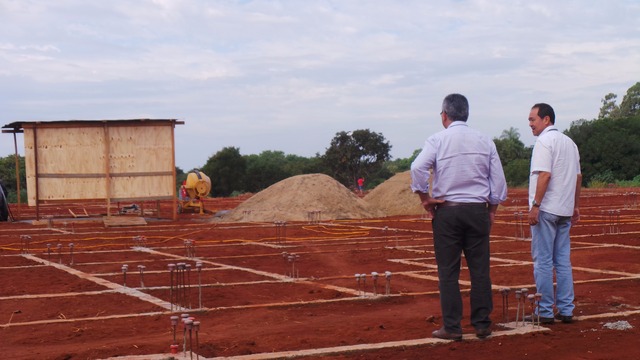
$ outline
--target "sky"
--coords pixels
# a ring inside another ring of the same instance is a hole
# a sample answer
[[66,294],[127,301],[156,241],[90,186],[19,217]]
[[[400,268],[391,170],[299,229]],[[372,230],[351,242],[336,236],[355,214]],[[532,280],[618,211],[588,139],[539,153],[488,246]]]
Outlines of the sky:
[[[532,104],[546,101],[556,110],[556,126],[563,131],[575,120],[596,118],[605,94],[615,93],[619,104],[628,88],[640,80],[640,0],[526,0],[352,0],[209,1],[201,0],[0,0],[0,127],[16,121],[132,119],[178,119],[186,123],[175,128],[176,166],[186,171],[203,166],[212,155],[226,147],[237,147],[244,156],[272,150],[307,157],[324,154],[336,132],[366,129],[382,134],[390,144],[393,159],[410,157],[430,135],[442,129],[440,114],[442,99],[449,93],[463,93],[471,103],[468,124],[495,139],[513,126],[526,146],[535,144],[527,119]],[[13,134],[0,134],[0,157],[14,154]],[[18,152],[24,156],[22,135],[18,135]]]

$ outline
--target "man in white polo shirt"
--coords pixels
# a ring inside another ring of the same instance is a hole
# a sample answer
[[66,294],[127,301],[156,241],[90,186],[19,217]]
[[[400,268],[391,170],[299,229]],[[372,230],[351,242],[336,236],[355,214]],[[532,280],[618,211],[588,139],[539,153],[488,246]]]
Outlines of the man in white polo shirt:
[[[555,318],[565,323],[572,323],[574,294],[572,270],[570,255],[570,227],[579,220],[579,199],[582,177],[580,167],[579,151],[574,142],[555,127],[555,112],[549,104],[539,103],[532,107],[528,120],[534,136],[538,137],[534,146],[531,162],[529,190],[529,198],[530,210],[528,218],[532,235],[531,251],[534,264],[534,275],[537,291],[542,294],[537,316],[542,324],[554,324],[553,305],[557,310]],[[554,296],[554,269],[556,274],[557,287]]]

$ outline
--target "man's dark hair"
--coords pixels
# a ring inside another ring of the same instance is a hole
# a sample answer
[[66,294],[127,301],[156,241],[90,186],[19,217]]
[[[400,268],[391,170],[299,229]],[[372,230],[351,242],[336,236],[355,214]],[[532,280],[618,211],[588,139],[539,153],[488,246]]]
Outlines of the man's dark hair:
[[533,106],[532,109],[537,108],[538,110],[538,116],[541,118],[545,118],[543,117],[549,116],[551,124],[555,124],[555,113],[552,107],[549,105],[545,103],[538,103]]
[[442,111],[444,111],[451,120],[458,121],[462,121],[466,122],[468,118],[469,114],[469,105],[468,101],[464,95],[458,94],[450,94],[445,97],[443,101],[442,107]]

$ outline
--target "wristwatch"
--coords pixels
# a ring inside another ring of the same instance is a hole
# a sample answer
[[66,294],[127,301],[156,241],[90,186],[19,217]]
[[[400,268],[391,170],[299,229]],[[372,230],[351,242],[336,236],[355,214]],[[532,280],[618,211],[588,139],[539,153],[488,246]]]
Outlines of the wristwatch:
[[535,198],[532,202],[532,206],[535,207],[540,207],[540,203],[536,202]]

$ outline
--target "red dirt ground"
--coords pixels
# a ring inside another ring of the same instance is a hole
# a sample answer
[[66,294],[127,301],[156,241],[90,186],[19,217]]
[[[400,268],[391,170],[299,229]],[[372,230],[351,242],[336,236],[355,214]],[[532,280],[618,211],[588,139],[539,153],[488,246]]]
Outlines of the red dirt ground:
[[[583,190],[582,198],[582,222],[572,229],[572,261],[574,268],[577,320],[572,324],[555,323],[546,330],[508,336],[503,326],[503,304],[498,289],[505,287],[534,289],[530,253],[529,229],[516,213],[525,211],[526,190],[510,190],[509,199],[500,210],[492,234],[492,280],[495,288],[494,307],[494,335],[483,341],[476,340],[468,319],[468,272],[463,271],[461,281],[465,304],[464,332],[469,335],[461,342],[431,341],[431,332],[441,326],[437,279],[430,220],[414,216],[314,223],[290,223],[278,229],[273,223],[214,223],[212,213],[237,206],[243,199],[207,199],[208,215],[180,214],[178,221],[147,217],[147,225],[106,227],[101,220],[106,208],[99,204],[42,205],[40,215],[52,216],[51,224],[31,225],[35,209],[12,207],[12,212],[22,221],[0,224],[0,348],[5,359],[101,359],[139,355],[138,359],[151,358],[168,359],[173,336],[170,316],[187,312],[201,322],[197,344],[193,330],[191,347],[201,358],[410,359],[436,358],[510,359],[519,358],[564,359],[639,359],[640,355],[640,210],[628,193],[638,189]],[[184,262],[193,268],[172,277],[167,264]],[[633,328],[619,331],[604,326],[621,320]],[[180,303],[192,310],[178,310],[176,305],[165,307],[178,294]],[[515,319],[516,301],[512,291],[508,318]],[[385,271],[391,271],[390,294],[385,296]],[[68,209],[77,214],[86,209],[91,218],[72,218]],[[170,204],[161,204],[160,216],[170,217]],[[186,239],[195,240],[194,254],[187,254]],[[294,263],[283,258],[283,252],[300,255]],[[354,274],[367,273],[364,284],[358,285]],[[132,240],[138,235],[147,238],[143,248]],[[182,350],[183,330],[179,324],[176,336]],[[371,275],[374,271],[381,274],[375,289]],[[122,267],[125,263],[128,267],[125,289]],[[199,260],[203,264],[201,273],[194,266]],[[145,265],[142,279],[137,266]],[[23,234],[31,237],[27,244]]]

